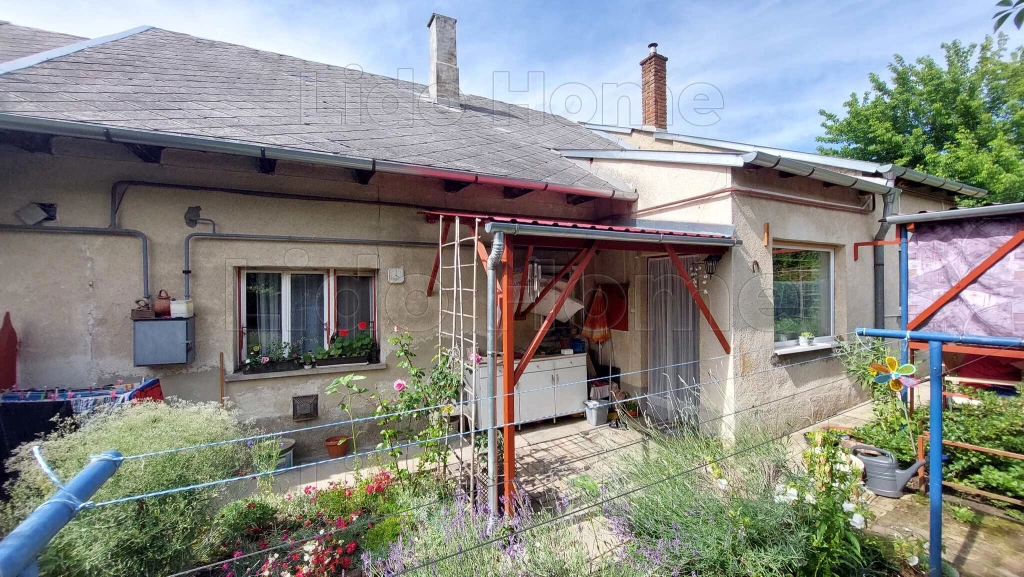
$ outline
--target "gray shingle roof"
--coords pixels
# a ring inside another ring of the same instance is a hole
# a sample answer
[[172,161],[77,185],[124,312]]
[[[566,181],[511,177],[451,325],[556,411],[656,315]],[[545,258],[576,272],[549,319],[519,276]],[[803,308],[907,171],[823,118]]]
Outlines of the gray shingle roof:
[[615,148],[615,144],[564,118],[471,95],[463,97],[460,111],[437,106],[426,98],[426,86],[221,42],[154,28],[0,75],[0,112],[214,138],[379,159],[591,188],[609,189],[613,186],[553,151],[557,149]]
[[83,40],[83,38],[71,35],[53,32],[15,25],[5,21],[0,21],[0,62],[5,62],[47,50],[68,45]]

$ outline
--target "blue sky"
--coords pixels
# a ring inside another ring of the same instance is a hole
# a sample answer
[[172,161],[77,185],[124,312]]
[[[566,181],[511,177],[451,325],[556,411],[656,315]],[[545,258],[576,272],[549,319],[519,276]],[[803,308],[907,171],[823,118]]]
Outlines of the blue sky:
[[[333,64],[360,66],[364,71],[426,82],[428,67],[427,19],[435,11],[458,19],[458,53],[462,91],[545,109],[579,120],[622,125],[639,125],[639,90],[640,60],[646,55],[648,42],[659,42],[659,51],[668,57],[668,84],[676,103],[670,131],[811,151],[820,129],[819,108],[838,112],[850,93],[866,89],[868,72],[882,72],[895,52],[911,60],[924,55],[940,56],[940,43],[954,39],[977,42],[990,32],[995,0],[815,1],[566,2],[514,1],[353,2],[142,0],[97,2],[53,0],[30,2],[0,0],[0,18],[24,25],[93,37],[145,24]],[[702,98],[721,107],[712,112],[688,103]],[[1024,42],[1024,34],[1010,27],[1011,46]]]

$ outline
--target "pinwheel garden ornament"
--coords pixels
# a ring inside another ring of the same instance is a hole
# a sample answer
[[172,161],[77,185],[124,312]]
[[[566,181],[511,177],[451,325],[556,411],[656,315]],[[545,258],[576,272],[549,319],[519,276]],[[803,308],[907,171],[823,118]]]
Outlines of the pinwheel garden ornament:
[[884,365],[875,362],[871,364],[872,369],[877,373],[874,377],[874,381],[879,384],[884,384],[888,383],[891,389],[896,392],[901,391],[904,387],[911,388],[917,385],[920,381],[913,377],[916,372],[916,367],[912,364],[906,364],[900,365],[897,359],[893,357],[886,357]]

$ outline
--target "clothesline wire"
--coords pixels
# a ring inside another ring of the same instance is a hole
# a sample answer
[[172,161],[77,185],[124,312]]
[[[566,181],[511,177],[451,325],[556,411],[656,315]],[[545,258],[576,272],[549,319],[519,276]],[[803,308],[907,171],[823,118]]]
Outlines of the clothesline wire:
[[[307,538],[285,543],[246,554],[236,558],[228,559],[193,568],[168,577],[180,577],[194,572],[219,566],[223,564],[258,555],[286,547],[299,545],[323,536],[314,536]],[[377,523],[388,518],[402,515],[416,510],[448,501],[449,497],[445,496],[426,503],[409,508],[398,512],[380,515],[361,523]],[[706,424],[749,410],[762,407],[786,399],[784,398],[777,398],[749,408],[721,415],[717,417],[696,423],[693,427]],[[604,449],[597,454],[602,456],[634,446],[649,442],[649,438],[644,438]],[[820,384],[811,389],[806,389],[796,394],[805,394],[829,385],[836,384],[846,377]],[[838,412],[834,416],[843,414],[863,407],[864,402]],[[571,463],[562,462],[547,469],[549,473]],[[502,485],[502,483],[479,485],[479,491]],[[344,529],[331,529],[324,534],[328,536]]]
[[[83,504],[83,508],[94,508],[173,494],[186,491],[213,487],[292,471],[334,462],[339,462],[421,445],[430,442],[439,442],[463,437],[467,432],[458,432],[447,435],[414,441],[398,445],[386,446],[363,452],[315,461],[269,471],[258,472],[141,494],[113,499],[96,503],[90,502]],[[833,353],[827,356],[778,366],[737,376],[733,376],[643,395],[631,398],[636,400],[679,391],[691,390],[709,385],[720,384],[737,379],[818,361],[838,356],[843,353]],[[545,420],[579,413],[578,408],[543,416],[539,419],[526,420],[474,429],[477,435],[493,429],[499,430],[507,426],[514,426],[537,420]],[[618,401],[608,400],[603,406],[615,405]],[[96,459],[108,458],[101,455]]]
[[[176,573],[168,577],[182,577],[201,570],[215,568],[226,563],[230,563],[260,555],[286,547],[294,547],[324,536],[317,535],[288,543],[284,543],[229,559],[195,567],[182,572]],[[815,386],[784,397],[777,397],[763,403],[742,409],[697,423],[693,426],[698,426],[765,406],[841,382],[848,377],[844,376]],[[397,512],[380,515],[360,522],[364,525],[379,522],[388,518],[402,515],[447,501],[450,499],[446,496]],[[647,437],[638,440],[605,449],[598,454],[604,456],[613,452],[648,442]],[[827,420],[859,409],[872,401],[867,401],[832,414]],[[944,375],[985,358],[992,355],[986,355],[942,371]],[[560,463],[549,468],[548,473],[570,463]],[[773,442],[794,434],[792,432],[769,440],[768,442]],[[332,535],[343,530],[338,528],[327,531],[324,535]],[[491,488],[499,484],[494,485],[488,484],[479,487],[479,491]],[[722,459],[729,458],[735,455],[728,455]]]
[[[384,414],[377,414],[269,433],[264,433],[226,440],[136,454],[120,457],[124,461],[141,459],[179,452],[280,437],[289,434],[304,432],[389,418],[399,417],[456,407],[519,395],[523,392],[514,392],[493,395],[460,402],[447,403]],[[724,359],[732,356],[743,355],[775,348],[771,347],[762,347],[709,358],[692,360],[674,364],[620,373],[603,377],[590,378],[531,389],[532,392],[608,380],[614,377],[628,376]],[[844,337],[856,333],[851,332],[838,335],[836,337]]]

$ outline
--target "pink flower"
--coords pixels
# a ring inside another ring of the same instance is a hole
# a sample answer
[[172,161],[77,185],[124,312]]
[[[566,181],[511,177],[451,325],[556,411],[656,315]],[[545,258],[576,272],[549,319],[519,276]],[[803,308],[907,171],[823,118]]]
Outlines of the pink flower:
[[393,385],[395,391],[401,392],[405,390],[406,386],[406,382],[402,379],[397,379]]
[[265,364],[269,363],[270,359],[268,356],[262,356],[260,360],[261,364]]
[[469,354],[469,359],[474,365],[478,365],[481,361],[482,359],[481,355],[478,354],[474,352]]

